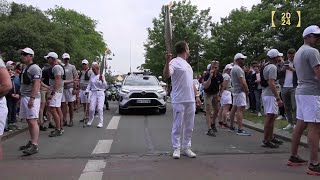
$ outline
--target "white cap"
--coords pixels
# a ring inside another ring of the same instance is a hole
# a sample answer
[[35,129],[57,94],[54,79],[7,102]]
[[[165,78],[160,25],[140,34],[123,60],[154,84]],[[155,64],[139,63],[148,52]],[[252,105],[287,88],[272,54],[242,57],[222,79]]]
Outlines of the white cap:
[[238,53],[234,56],[234,60],[241,59],[246,59],[247,57],[248,56],[244,56],[242,53]]
[[50,57],[56,59],[58,59],[58,55],[54,52],[49,52],[47,56],[44,56],[45,59],[46,57],[46,59]]
[[12,65],[16,63],[10,60],[6,62],[6,66]]
[[230,64],[227,64],[224,69],[224,70],[228,69],[232,69],[234,67]]
[[270,58],[274,58],[280,56],[280,52],[276,49],[272,49],[267,52],[267,56]]
[[211,64],[208,64],[207,66],[207,70],[210,70],[211,66]]
[[83,61],[82,59],[82,64],[89,64],[88,60],[84,59]]
[[283,57],[284,54],[283,53],[279,53],[279,56],[282,57]]
[[23,49],[22,52],[29,54],[34,55],[34,51],[30,48],[27,47]]
[[62,56],[62,59],[70,59],[70,55],[68,53],[64,53]]
[[92,65],[94,65],[99,64],[97,62],[93,62]]
[[303,31],[303,35],[302,36],[304,37],[310,34],[320,34],[320,28],[316,25],[312,25],[308,27]]

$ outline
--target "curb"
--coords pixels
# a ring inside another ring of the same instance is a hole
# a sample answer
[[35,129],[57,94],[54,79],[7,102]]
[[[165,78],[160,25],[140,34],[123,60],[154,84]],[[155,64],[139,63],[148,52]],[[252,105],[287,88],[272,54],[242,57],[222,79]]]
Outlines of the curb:
[[[264,131],[264,125],[260,123],[255,123],[251,121],[244,119],[243,120],[243,126],[256,131],[263,133]],[[275,128],[274,131],[274,136],[275,136],[289,142],[291,142],[292,136],[292,134],[287,131],[282,130]],[[308,145],[307,136],[303,135],[301,136],[300,145],[307,148],[308,148]],[[320,147],[319,145],[319,149],[320,151]]]
[[20,130],[18,130],[6,133],[1,137],[1,141],[3,142],[9,139],[10,138],[11,138],[28,130],[28,126],[26,127],[25,127]]

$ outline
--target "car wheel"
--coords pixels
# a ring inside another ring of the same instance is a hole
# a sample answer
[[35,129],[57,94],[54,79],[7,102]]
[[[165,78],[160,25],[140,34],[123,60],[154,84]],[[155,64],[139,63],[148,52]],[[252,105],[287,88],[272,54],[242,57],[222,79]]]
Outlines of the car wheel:
[[121,108],[119,105],[119,113],[120,115],[124,115],[126,112],[126,110]]
[[162,108],[164,109],[159,109],[160,114],[165,114],[166,112],[166,108]]

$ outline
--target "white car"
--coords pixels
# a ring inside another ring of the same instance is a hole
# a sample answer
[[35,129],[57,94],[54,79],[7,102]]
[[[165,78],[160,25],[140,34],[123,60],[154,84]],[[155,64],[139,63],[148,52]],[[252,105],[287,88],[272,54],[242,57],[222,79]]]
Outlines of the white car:
[[128,109],[149,108],[154,109],[158,109],[161,114],[166,114],[166,93],[156,77],[148,74],[142,73],[130,73],[124,80],[122,86],[119,93],[119,114],[124,114]]

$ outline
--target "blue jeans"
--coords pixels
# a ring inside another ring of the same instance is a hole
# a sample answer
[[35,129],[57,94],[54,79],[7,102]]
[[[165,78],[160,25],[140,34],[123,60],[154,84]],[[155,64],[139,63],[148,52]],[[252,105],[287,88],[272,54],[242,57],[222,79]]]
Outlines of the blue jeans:
[[255,91],[254,89],[255,98],[256,106],[256,110],[257,112],[261,112],[261,99],[262,89],[256,89]]
[[7,123],[10,124],[8,125],[13,124],[17,122],[16,116],[17,112],[17,101],[12,99],[10,99],[8,98],[7,102],[8,112],[7,119]]

